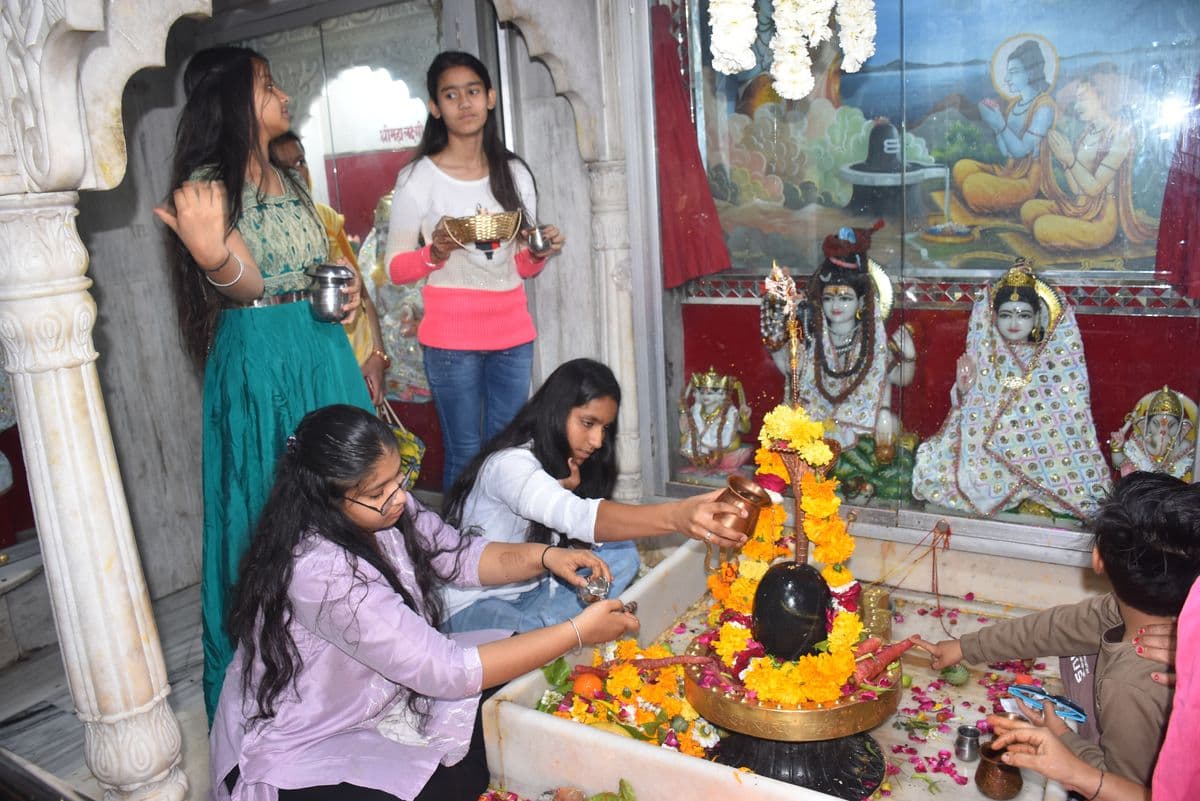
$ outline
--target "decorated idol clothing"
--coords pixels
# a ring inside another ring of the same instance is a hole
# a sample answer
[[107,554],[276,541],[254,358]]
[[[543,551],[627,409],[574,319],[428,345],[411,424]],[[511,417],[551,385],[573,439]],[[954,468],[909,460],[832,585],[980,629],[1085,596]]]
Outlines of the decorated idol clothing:
[[1124,457],[1133,470],[1164,473],[1190,482],[1195,460],[1195,449],[1194,442],[1184,441],[1171,448],[1170,452],[1160,458],[1150,454],[1142,437],[1132,436],[1125,440],[1123,451]]
[[[822,327],[820,342],[810,340],[808,349],[801,354],[796,387],[799,403],[814,420],[833,419],[837,428],[827,435],[845,448],[852,447],[862,435],[874,435],[876,421],[880,410],[887,407],[891,388],[887,378],[889,352],[883,320],[877,313],[870,324],[874,334],[872,343],[864,342],[865,325],[858,325],[849,347],[840,350],[835,346],[827,327]],[[785,376],[789,375],[788,352],[786,346],[772,354]]]
[[966,351],[977,364],[977,377],[962,398],[952,397],[953,407],[939,431],[918,447],[913,476],[912,496],[952,509],[988,517],[1014,507],[1027,498],[1057,513],[1084,519],[1111,487],[1109,470],[1100,451],[1091,414],[1089,383],[1082,342],[1072,308],[1060,302],[1060,309],[1041,342],[1013,343],[1002,338],[994,322],[990,296],[976,300],[969,323]]

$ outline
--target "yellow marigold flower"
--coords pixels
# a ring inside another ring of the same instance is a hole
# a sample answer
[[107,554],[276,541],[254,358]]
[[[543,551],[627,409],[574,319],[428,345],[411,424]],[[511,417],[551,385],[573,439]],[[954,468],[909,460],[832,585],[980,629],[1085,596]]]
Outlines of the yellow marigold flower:
[[739,564],[739,577],[755,581],[759,581],[768,569],[768,564],[764,561],[760,561],[748,559],[742,559]]
[[831,587],[838,587],[842,585],[847,584],[855,579],[849,568],[842,564],[828,564],[822,570],[822,576]]
[[616,658],[627,661],[635,658],[640,652],[636,639],[626,638],[616,642]]
[[777,476],[787,481],[791,480],[782,459],[777,453],[766,446],[761,446],[756,450],[754,459],[758,473]]
[[813,552],[814,561],[829,564],[835,564],[847,561],[855,550],[855,540],[844,532],[839,535],[830,537],[822,543],[816,545]]
[[803,525],[804,532],[809,540],[818,545],[827,542],[832,539],[846,534],[846,524],[842,518],[836,515],[828,518],[822,518],[806,516]]
[[689,722],[696,720],[700,717],[699,713],[694,708],[686,698],[683,698],[678,714]]
[[736,654],[744,650],[752,636],[750,630],[743,626],[729,622],[721,625],[718,638],[712,645],[725,664],[732,664]]
[[659,659],[672,656],[673,654],[669,646],[663,643],[656,643],[649,646],[641,652],[646,659]]
[[830,653],[835,653],[847,650],[852,650],[860,640],[863,629],[862,619],[858,615],[843,611],[838,613],[835,617],[828,636],[829,648]]
[[781,440],[791,448],[797,448],[804,444],[823,437],[824,433],[824,424],[810,419],[805,409],[785,404],[781,404],[764,416],[762,428],[760,430],[760,441],[768,446],[775,440]]
[[754,596],[759,583],[757,579],[752,580],[740,576],[731,586],[729,596],[725,603],[727,608],[746,614],[751,614]]
[[668,720],[682,713],[682,704],[687,702],[682,699],[682,694],[677,695],[668,695],[662,703],[662,708]]
[[590,719],[596,719],[594,714],[588,712],[589,702],[577,696],[573,700],[570,710],[570,717],[575,720],[585,722]]
[[638,694],[643,684],[637,669],[634,665],[626,663],[614,666],[610,671],[605,683],[605,690],[621,703],[626,703]]
[[777,546],[775,542],[768,542],[758,538],[754,538],[747,541],[743,547],[741,552],[744,558],[742,562],[749,561],[764,563],[768,563],[774,559],[777,550]]
[[836,514],[841,502],[839,498],[823,499],[803,495],[801,501],[801,507],[806,515],[813,515],[817,517],[824,518],[830,517]]
[[833,453],[829,446],[822,440],[815,440],[815,441],[804,443],[797,446],[797,451],[800,457],[811,466],[818,467],[822,467],[828,464],[833,458]]

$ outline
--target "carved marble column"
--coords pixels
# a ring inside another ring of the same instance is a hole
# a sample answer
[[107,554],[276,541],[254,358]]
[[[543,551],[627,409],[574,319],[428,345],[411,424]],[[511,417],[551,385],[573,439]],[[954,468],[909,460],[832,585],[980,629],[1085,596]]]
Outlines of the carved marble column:
[[624,500],[641,500],[644,491],[639,452],[640,443],[633,316],[633,291],[631,274],[626,171],[625,161],[610,160],[588,162],[588,170],[592,218],[593,266],[601,279],[598,297],[602,334],[603,360],[614,372],[622,388],[621,418],[617,441],[618,476],[615,497]]
[[107,801],[182,800],[189,786],[180,766],[182,734],[166,700],[170,692],[157,631],[133,535],[97,373],[92,333],[97,311],[86,275],[88,256],[75,228],[77,188],[107,189],[120,182],[127,164],[121,118],[121,90],[134,70],[161,63],[170,23],[185,13],[209,13],[208,0],[4,0],[0,5],[0,92],[0,354],[14,385],[19,429],[57,633],[72,697],[85,731],[85,760],[105,788]]
[[180,729],[166,701],[169,691],[159,640],[132,532],[96,370],[92,333],[97,313],[86,276],[87,254],[75,230],[75,192],[0,196],[0,347],[13,380],[21,439],[60,646],[78,716],[85,724],[86,762],[112,798],[183,799],[188,783],[180,768]]

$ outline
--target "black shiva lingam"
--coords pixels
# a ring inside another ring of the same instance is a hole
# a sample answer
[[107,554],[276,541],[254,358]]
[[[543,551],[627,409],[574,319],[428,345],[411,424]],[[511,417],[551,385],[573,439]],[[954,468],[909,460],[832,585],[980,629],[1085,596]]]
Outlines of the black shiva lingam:
[[[760,701],[738,689],[703,687],[700,667],[690,666],[685,669],[686,697],[702,716],[733,734],[723,738],[716,761],[733,767],[747,767],[755,773],[852,801],[868,797],[882,784],[886,763],[879,745],[867,732],[889,718],[898,706],[901,671],[898,663],[887,672],[887,690],[845,696],[834,702],[793,707]],[[798,521],[795,559],[770,566],[759,583],[753,602],[752,633],[770,655],[786,662],[816,652],[815,645],[826,638],[826,616],[831,604],[831,590],[819,571],[807,563],[807,543]],[[887,593],[877,586],[864,591],[861,612],[866,633],[889,641],[892,626]],[[800,465],[788,464],[795,490],[797,518],[802,520],[799,501]],[[687,653],[710,656],[709,646],[694,640]]]

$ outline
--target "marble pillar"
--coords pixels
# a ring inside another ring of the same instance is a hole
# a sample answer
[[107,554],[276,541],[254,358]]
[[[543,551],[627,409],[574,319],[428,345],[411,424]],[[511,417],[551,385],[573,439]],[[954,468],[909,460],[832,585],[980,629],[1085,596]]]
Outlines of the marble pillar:
[[122,88],[133,71],[161,61],[170,24],[184,13],[209,13],[207,0],[56,0],[8,0],[0,5],[0,41],[7,56],[0,64],[0,354],[13,382],[20,433],[55,622],[70,691],[85,732],[85,761],[106,789],[106,801],[153,799],[178,801],[185,796],[188,782],[180,767],[180,729],[166,700],[170,690],[146,585],[139,560],[97,374],[93,332],[97,312],[86,273],[89,258],[75,228],[77,189],[108,189],[122,181],[126,160],[120,110]]

